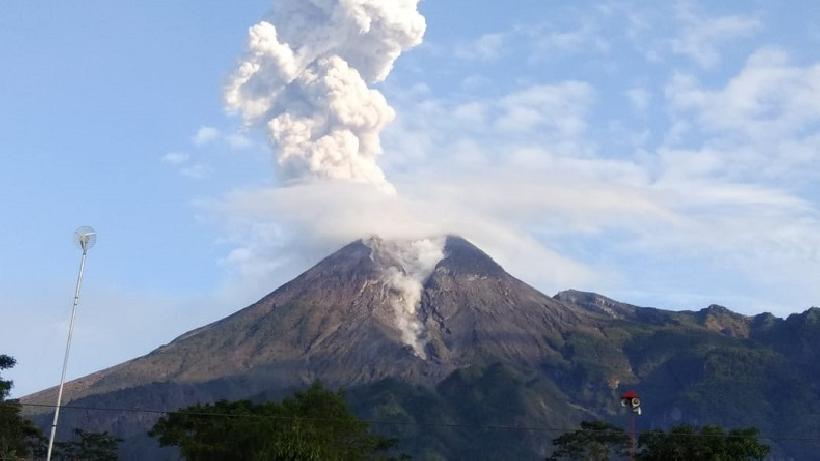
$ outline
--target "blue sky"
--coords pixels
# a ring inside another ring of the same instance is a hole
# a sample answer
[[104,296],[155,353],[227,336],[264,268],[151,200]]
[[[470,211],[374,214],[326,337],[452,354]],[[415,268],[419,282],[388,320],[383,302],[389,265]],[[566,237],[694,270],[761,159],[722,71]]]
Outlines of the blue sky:
[[264,130],[226,111],[223,92],[246,49],[248,29],[271,10],[267,1],[226,2],[4,2],[0,8],[0,156],[0,227],[1,351],[18,357],[19,366],[10,372],[18,396],[56,383],[79,253],[69,241],[76,225],[91,224],[99,231],[99,243],[91,252],[69,375],[74,378],[147,352],[188,329],[216,320],[264,295],[346,241],[375,232],[396,237],[456,231],[477,242],[513,274],[550,294],[567,287],[595,291],[635,304],[697,309],[715,302],[747,314],[768,310],[782,316],[820,303],[820,187],[820,8],[813,2],[695,2],[425,1],[418,7],[428,24],[423,43],[402,53],[386,81],[371,84],[395,110],[396,118],[381,134],[382,152],[376,162],[397,194],[383,197],[360,185],[295,183],[280,171]]

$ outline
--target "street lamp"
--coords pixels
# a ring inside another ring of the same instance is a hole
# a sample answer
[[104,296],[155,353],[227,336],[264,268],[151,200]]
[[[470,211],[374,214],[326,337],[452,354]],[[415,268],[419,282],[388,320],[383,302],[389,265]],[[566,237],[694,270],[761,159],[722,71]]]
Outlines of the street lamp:
[[74,234],[74,241],[82,249],[82,255],[76,283],[75,291],[67,339],[60,383],[59,387],[56,407],[53,421],[51,428],[47,454],[47,461],[51,461],[52,450],[59,418],[61,402],[67,369],[70,348],[77,308],[79,301],[80,291],[82,283],[87,253],[90,248],[94,246],[97,234],[93,228],[89,226],[82,226],[77,228]]

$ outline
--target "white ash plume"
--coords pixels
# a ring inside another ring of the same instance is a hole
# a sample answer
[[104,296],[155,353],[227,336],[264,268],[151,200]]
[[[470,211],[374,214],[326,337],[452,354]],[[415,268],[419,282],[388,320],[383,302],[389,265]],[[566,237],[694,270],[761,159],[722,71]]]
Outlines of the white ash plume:
[[424,18],[417,10],[418,0],[281,0],[276,2],[269,17],[250,28],[247,53],[230,79],[225,91],[226,107],[240,114],[247,123],[265,123],[271,144],[277,149],[280,172],[285,179],[331,179],[373,184],[389,191],[393,190],[375,160],[381,151],[379,134],[396,116],[381,93],[367,87],[368,83],[382,81],[387,77],[400,53],[421,43],[426,27]]
[[382,279],[391,290],[390,303],[394,310],[395,327],[400,331],[402,341],[413,349],[414,353],[419,357],[425,359],[425,328],[419,318],[419,310],[424,284],[437,265],[444,257],[445,237],[427,239],[383,241],[373,237],[366,242],[380,258],[388,261],[388,265],[383,270]]

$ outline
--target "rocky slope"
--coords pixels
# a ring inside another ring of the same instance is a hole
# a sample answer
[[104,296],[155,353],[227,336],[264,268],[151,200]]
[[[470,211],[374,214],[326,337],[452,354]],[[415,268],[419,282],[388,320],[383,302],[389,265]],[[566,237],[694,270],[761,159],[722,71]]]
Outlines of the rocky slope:
[[[567,291],[550,298],[506,273],[494,260],[464,239],[452,237],[400,242],[371,238],[351,243],[253,305],[215,323],[187,333],[147,355],[69,383],[65,392],[70,405],[98,408],[173,408],[221,398],[271,398],[319,379],[328,385],[348,388],[352,406],[367,418],[401,423],[376,428],[399,438],[406,449],[423,459],[462,459],[537,458],[547,453],[556,431],[590,417],[622,419],[616,396],[626,388],[638,388],[645,403],[644,428],[681,422],[756,425],[777,436],[789,421],[789,437],[818,433],[820,414],[820,309],[814,308],[783,320],[765,313],[751,318],[714,305],[699,311],[671,311],[627,305],[592,293]],[[157,415],[121,412],[66,411],[62,431],[77,426],[110,430],[127,439],[122,450],[126,458],[173,456],[172,451],[158,452],[143,435]],[[543,430],[526,432],[476,429],[475,425],[538,426]],[[774,440],[780,454],[803,455],[805,444]],[[54,388],[24,398],[27,403],[52,403]]]

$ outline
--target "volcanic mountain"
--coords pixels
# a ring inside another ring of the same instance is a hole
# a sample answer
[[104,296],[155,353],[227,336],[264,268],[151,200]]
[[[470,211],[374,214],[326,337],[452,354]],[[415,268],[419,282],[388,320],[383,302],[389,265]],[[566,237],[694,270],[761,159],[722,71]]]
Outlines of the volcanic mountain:
[[[814,308],[783,321],[765,313],[751,318],[714,305],[697,312],[677,312],[626,305],[596,294],[568,291],[550,298],[505,272],[492,258],[462,238],[451,236],[411,241],[389,241],[374,237],[350,243],[264,298],[222,320],[186,333],[147,355],[67,383],[65,395],[69,406],[106,409],[174,409],[191,404],[225,398],[273,398],[318,380],[332,387],[344,387],[355,411],[370,419],[402,424],[375,428],[399,438],[406,450],[423,459],[524,459],[542,457],[549,452],[551,439],[584,418],[620,419],[617,395],[629,386],[642,392],[648,426],[682,422],[757,425],[765,431],[795,414],[807,416],[792,428],[808,433],[820,424],[818,400],[820,309]],[[122,455],[127,459],[174,457],[172,451],[159,451],[144,434],[158,415],[120,411],[67,410],[61,428],[65,437],[72,426],[110,431],[126,439]],[[55,388],[23,398],[24,403],[53,403]],[[541,426],[542,432],[488,431],[487,426]],[[801,454],[801,447],[774,442],[784,453]],[[774,399],[773,389],[787,390],[789,397]]]

